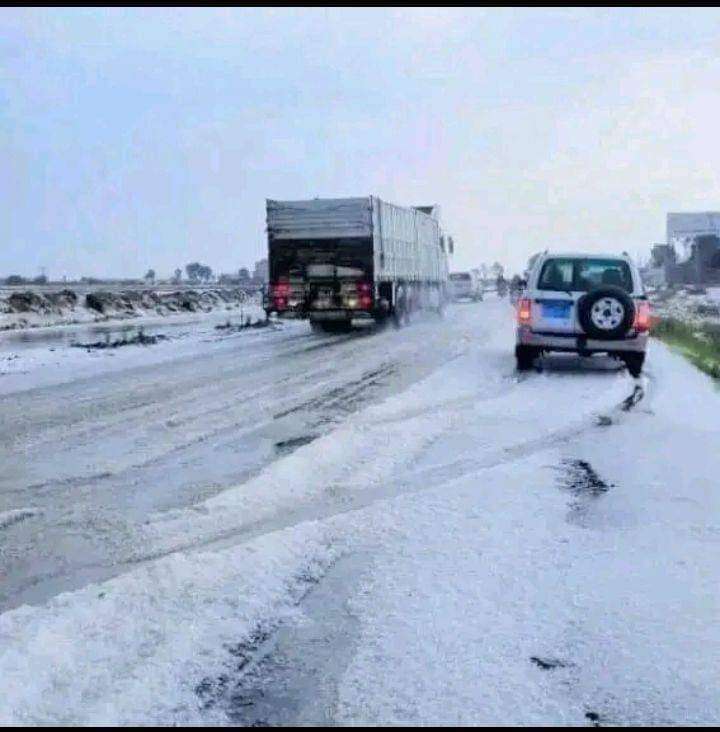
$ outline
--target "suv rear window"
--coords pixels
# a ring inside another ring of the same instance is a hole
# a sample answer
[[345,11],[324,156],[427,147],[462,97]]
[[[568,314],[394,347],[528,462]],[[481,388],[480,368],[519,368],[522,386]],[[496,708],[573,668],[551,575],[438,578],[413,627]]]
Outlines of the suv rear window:
[[553,258],[547,260],[543,265],[538,281],[537,289],[541,290],[564,291],[578,291],[585,292],[602,285],[613,285],[621,287],[629,293],[633,292],[633,283],[630,268],[625,260],[586,258],[582,259],[566,258]]

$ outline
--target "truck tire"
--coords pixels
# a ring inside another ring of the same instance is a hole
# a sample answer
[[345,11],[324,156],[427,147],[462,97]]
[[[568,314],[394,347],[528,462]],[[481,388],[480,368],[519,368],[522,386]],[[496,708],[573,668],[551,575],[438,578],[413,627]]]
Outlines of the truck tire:
[[413,301],[410,297],[405,303],[404,312],[404,323],[406,326],[411,324],[411,318],[413,307]]
[[402,287],[397,287],[395,294],[395,299],[392,310],[392,318],[394,326],[398,329],[408,322],[407,310],[408,300],[406,290]]
[[540,350],[536,347],[519,344],[517,344],[515,351],[517,371],[527,371],[531,369],[534,361],[540,354]]
[[635,316],[635,307],[631,298],[625,290],[612,284],[595,288],[582,297],[578,302],[578,318],[581,326],[588,337],[599,340],[615,340],[622,339],[627,333],[633,324]]

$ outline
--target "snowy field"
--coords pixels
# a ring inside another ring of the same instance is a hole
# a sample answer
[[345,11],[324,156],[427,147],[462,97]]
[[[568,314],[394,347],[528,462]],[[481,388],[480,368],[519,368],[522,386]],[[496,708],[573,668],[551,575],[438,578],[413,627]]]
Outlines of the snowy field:
[[276,724],[436,723],[705,724],[720,720],[720,494],[717,490],[720,392],[710,379],[654,341],[645,376],[636,382],[608,359],[546,358],[541,373],[514,373],[512,309],[505,300],[450,307],[444,319],[419,320],[407,329],[339,336],[317,336],[302,322],[255,330],[217,330],[210,316],[184,325],[159,344],[93,352],[39,339],[26,344],[0,337],[0,722]]

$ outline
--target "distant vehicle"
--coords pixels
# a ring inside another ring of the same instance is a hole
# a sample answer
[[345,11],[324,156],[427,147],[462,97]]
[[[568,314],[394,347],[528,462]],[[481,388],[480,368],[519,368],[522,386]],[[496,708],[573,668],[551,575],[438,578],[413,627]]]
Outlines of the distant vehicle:
[[648,338],[650,314],[649,303],[637,268],[628,256],[584,254],[545,254],[537,258],[529,272],[527,286],[517,304],[516,358],[518,370],[530,369],[536,357],[547,351],[566,351],[586,355],[606,353],[621,359],[634,377],[639,376],[643,367]]
[[452,252],[452,239],[443,237],[436,206],[403,208],[370,196],[364,198],[318,199],[295,201],[267,201],[268,260],[270,282],[265,311],[283,317],[308,318],[313,326],[329,332],[347,331],[353,324],[379,322],[391,317],[397,326],[407,322],[412,312],[422,308],[442,309],[447,297],[448,251]]
[[457,272],[449,274],[449,285],[450,295],[453,300],[458,301],[463,299],[477,301],[482,300],[483,296],[483,291],[481,279],[476,273],[472,272]]

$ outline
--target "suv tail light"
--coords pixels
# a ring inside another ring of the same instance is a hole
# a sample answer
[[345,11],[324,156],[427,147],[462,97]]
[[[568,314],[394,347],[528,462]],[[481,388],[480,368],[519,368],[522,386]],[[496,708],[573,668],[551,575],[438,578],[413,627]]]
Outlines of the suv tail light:
[[522,298],[518,301],[517,312],[517,319],[519,324],[524,325],[529,324],[531,320],[532,308],[531,300],[528,298]]
[[639,301],[636,305],[636,310],[633,328],[638,332],[647,332],[650,327],[650,304],[646,301]]

